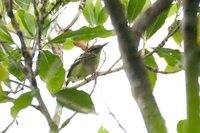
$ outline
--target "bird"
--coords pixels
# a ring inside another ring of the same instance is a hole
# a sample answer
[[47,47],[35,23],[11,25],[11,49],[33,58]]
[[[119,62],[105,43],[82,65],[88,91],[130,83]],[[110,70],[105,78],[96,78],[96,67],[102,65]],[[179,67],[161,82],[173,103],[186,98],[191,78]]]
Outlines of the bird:
[[100,55],[102,50],[104,46],[108,44],[109,43],[106,43],[102,45],[96,45],[92,46],[89,48],[77,58],[71,66],[67,75],[68,80],[67,80],[66,84],[67,86],[70,81],[73,82],[74,82],[85,79],[88,75],[91,75],[95,73],[100,61]]

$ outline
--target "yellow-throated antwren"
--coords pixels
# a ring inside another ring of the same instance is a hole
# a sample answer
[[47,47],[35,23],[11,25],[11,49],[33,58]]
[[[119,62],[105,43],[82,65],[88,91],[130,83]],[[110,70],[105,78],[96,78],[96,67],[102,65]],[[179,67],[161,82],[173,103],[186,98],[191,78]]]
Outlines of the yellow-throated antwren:
[[77,58],[71,66],[68,73],[67,78],[68,78],[68,82],[70,81],[75,82],[79,80],[85,79],[88,75],[95,73],[96,70],[99,64],[100,60],[100,56],[102,49],[107,43],[106,43],[102,45],[96,45],[92,46]]

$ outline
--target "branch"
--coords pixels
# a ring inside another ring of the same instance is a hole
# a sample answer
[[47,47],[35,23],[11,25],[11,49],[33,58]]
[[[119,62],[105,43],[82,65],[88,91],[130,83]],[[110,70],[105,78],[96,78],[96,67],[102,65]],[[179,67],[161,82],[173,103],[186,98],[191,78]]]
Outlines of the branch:
[[19,25],[16,20],[13,13],[13,1],[11,0],[5,0],[4,3],[4,4],[6,8],[7,14],[8,16],[11,20],[12,25],[14,29],[15,29],[18,36],[20,40],[22,47],[22,52],[24,53],[26,50],[26,45],[24,39],[23,34],[19,27]]
[[170,71],[161,71],[157,69],[159,68],[155,68],[145,65],[148,70],[154,72],[154,73],[167,74],[173,74],[181,71],[181,68],[180,70]]
[[[143,33],[155,20],[158,15],[166,9],[169,8],[173,0],[158,0],[149,8],[139,17],[131,28],[131,29],[134,33],[136,35],[135,37],[137,40],[138,41],[141,37]],[[138,47],[139,43],[137,45]]]
[[78,19],[81,14],[83,9],[85,5],[85,1],[87,0],[80,0],[79,8],[77,13],[76,14],[74,18],[69,24],[65,29],[64,27],[64,32],[68,31],[75,23]]
[[145,67],[138,53],[137,48],[138,47],[140,38],[142,34],[146,29],[155,19],[163,10],[170,6],[172,0],[159,0],[142,15],[134,25],[132,31],[129,28],[125,16],[122,4],[118,0],[112,1],[114,0],[104,0],[107,9],[110,14],[111,20],[116,32],[118,39],[121,54],[124,66],[125,71],[129,80],[130,86],[131,84],[132,93],[139,107],[144,119],[147,129],[149,133],[167,133],[164,121],[161,115],[155,100],[151,92],[151,88],[150,84]]
[[183,25],[182,29],[183,29],[184,49],[184,54],[185,70],[186,90],[187,111],[187,116],[186,133],[198,133],[200,132],[199,123],[200,123],[199,116],[199,85],[198,81],[199,73],[199,54],[200,48],[197,43],[197,34],[198,36],[197,30],[198,20],[197,16],[199,4],[199,0],[189,1],[191,0],[183,0],[183,6],[184,12]]
[[2,133],[6,133],[9,128],[11,127],[15,120],[14,118],[11,123],[2,131],[0,132]]
[[175,32],[176,34],[176,31],[180,28],[180,24],[179,24],[174,27],[173,26],[173,25],[176,21],[174,21],[174,23],[173,22],[169,28],[170,29],[167,35],[160,43],[161,44],[157,44],[159,45],[150,52],[146,54],[143,58],[146,58],[150,56],[159,51],[159,49],[161,49],[166,43],[170,37],[174,35]]

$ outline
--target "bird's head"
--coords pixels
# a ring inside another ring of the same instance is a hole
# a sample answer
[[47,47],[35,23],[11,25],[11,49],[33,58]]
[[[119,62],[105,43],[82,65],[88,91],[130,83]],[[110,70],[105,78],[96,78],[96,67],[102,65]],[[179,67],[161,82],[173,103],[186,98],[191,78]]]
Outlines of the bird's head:
[[102,45],[95,45],[90,47],[86,52],[97,53],[101,52],[101,51],[104,46],[108,44],[109,43],[106,43]]

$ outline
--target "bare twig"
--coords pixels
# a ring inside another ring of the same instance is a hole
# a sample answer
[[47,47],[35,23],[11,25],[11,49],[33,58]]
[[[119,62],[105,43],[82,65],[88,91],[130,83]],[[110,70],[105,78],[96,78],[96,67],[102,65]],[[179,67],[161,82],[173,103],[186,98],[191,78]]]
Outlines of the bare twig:
[[150,71],[154,72],[154,73],[167,74],[173,74],[181,71],[183,69],[172,71],[161,71],[157,69],[159,68],[154,68],[150,66],[147,66],[146,64],[146,68]]
[[11,123],[2,131],[0,132],[2,133],[6,133],[9,128],[11,127],[15,120],[14,118]]
[[109,113],[114,119],[118,124],[118,126],[125,132],[123,133],[127,133],[126,129],[125,129],[117,118],[111,110],[108,105],[106,101],[106,100],[102,94],[102,96],[103,100],[107,109]]
[[75,23],[78,19],[81,14],[83,9],[85,5],[85,0],[80,0],[80,2],[79,6],[78,11],[73,19],[66,28],[65,27],[63,31],[65,32],[69,30]]
[[47,16],[48,18],[48,15],[52,13],[63,1],[61,0],[57,0],[55,4],[51,10],[45,14],[44,14],[43,18],[44,20]]
[[12,82],[21,86],[26,87],[30,89],[31,89],[31,86],[26,85],[23,83],[21,83],[17,81],[13,80],[9,80],[9,82]]
[[110,71],[114,68],[112,67],[116,67],[115,66],[121,59],[121,57],[119,57],[119,59],[115,61],[115,63],[106,71]]
[[72,116],[64,121],[59,129],[59,131],[68,125],[71,120],[78,112],[75,112]]
[[179,29],[181,24],[178,24],[174,27],[173,28],[173,24],[177,21],[174,21],[174,23],[173,22],[169,28],[170,29],[166,37],[162,40],[160,44],[157,44],[159,45],[150,52],[146,54],[143,58],[146,58],[157,52],[158,52],[159,49],[163,47],[171,36],[173,36],[174,33]]

